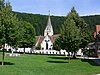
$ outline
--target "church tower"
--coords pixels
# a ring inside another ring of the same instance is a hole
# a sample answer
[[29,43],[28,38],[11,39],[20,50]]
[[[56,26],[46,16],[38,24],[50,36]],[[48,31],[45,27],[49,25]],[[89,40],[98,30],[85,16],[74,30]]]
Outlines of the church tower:
[[48,20],[46,28],[44,32],[44,36],[48,35],[51,36],[53,35],[53,28],[51,23],[50,14],[49,12],[49,15]]

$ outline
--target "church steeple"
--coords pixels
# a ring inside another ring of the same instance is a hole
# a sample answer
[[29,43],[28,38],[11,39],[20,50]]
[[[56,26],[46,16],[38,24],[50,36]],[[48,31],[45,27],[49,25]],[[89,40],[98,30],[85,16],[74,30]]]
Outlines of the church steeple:
[[47,24],[46,28],[44,32],[44,36],[48,35],[51,36],[53,35],[53,28],[51,22],[50,16],[50,12],[49,10],[49,15]]

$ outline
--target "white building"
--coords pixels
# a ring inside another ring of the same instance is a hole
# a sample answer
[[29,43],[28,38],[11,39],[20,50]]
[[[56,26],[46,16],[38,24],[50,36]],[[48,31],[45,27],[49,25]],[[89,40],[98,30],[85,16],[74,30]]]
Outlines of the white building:
[[53,44],[55,41],[55,39],[60,35],[54,35],[53,31],[53,27],[52,27],[50,15],[49,14],[47,25],[44,31],[44,36],[39,35],[41,36],[36,36],[36,42],[35,47],[38,47],[40,43],[40,45],[42,50],[51,50],[53,48]]

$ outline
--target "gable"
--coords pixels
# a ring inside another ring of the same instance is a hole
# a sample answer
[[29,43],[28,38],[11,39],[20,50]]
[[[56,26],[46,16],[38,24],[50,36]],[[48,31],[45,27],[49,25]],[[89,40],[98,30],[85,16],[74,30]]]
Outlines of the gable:
[[43,39],[44,41],[47,36],[48,36],[49,40],[53,43],[57,40],[56,39],[61,35],[59,34],[51,36],[49,36],[50,35],[44,36],[36,36],[36,42],[35,46],[37,47],[38,45],[42,43]]

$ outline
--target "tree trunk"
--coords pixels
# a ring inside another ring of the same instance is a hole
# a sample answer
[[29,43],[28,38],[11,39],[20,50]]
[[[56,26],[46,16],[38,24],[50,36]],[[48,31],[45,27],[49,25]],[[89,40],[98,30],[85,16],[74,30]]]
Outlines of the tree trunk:
[[74,53],[73,58],[76,59],[76,51],[74,51]]
[[24,53],[22,54],[25,54],[25,45],[24,48]]
[[4,48],[3,46],[2,53],[2,67],[4,64]]
[[23,48],[24,46],[23,52],[24,50],[23,54],[25,54],[25,44],[23,42]]

